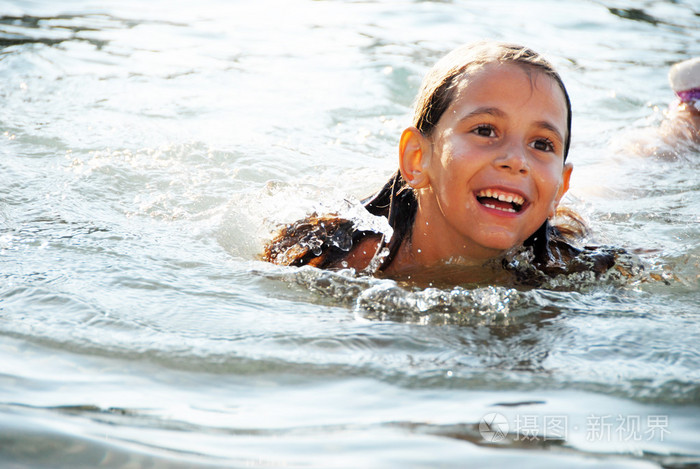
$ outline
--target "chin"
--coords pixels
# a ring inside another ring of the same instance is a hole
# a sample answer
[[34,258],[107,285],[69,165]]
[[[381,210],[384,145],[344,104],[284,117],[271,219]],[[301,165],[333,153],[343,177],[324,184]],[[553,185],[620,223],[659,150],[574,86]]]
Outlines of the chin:
[[482,246],[486,248],[490,249],[494,251],[494,256],[509,250],[517,246],[521,245],[524,240],[514,239],[510,237],[491,236],[486,239]]

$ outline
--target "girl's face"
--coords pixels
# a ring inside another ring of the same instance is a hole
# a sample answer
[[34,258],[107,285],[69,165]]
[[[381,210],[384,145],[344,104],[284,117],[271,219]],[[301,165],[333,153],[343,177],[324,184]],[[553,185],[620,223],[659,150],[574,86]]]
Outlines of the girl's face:
[[431,227],[414,227],[414,233],[430,234],[433,243],[441,243],[454,251],[453,255],[481,259],[490,258],[525,241],[553,214],[561,198],[568,188],[571,166],[563,163],[563,151],[567,128],[567,110],[564,94],[553,79],[535,70],[525,70],[518,65],[493,63],[470,75],[455,92],[454,100],[442,116],[429,139],[428,157],[423,160],[428,183],[418,191],[420,220]]

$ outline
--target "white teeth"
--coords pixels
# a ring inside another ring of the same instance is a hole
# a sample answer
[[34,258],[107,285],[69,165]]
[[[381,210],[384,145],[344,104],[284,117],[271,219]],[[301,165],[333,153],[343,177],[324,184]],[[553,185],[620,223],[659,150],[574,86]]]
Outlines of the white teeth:
[[514,203],[519,205],[523,205],[525,203],[525,199],[523,197],[516,194],[511,194],[499,193],[490,189],[486,189],[479,192],[478,196],[480,197],[495,198],[501,201],[509,203]]
[[516,213],[516,211],[514,209],[510,208],[505,208],[497,207],[493,205],[489,204],[483,204],[484,206],[489,208],[512,213]]

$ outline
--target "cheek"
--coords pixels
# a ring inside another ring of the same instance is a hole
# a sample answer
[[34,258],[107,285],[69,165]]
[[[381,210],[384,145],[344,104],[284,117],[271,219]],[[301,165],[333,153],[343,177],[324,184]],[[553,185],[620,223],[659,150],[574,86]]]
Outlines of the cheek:
[[443,162],[443,167],[441,173],[441,177],[439,181],[438,191],[445,196],[454,198],[458,197],[463,198],[468,191],[469,182],[470,178],[473,173],[473,168],[470,166],[469,159],[455,156]]
[[549,202],[554,202],[556,198],[559,189],[563,181],[562,174],[562,169],[558,167],[547,167],[542,170],[538,179],[538,185],[540,194],[544,201]]

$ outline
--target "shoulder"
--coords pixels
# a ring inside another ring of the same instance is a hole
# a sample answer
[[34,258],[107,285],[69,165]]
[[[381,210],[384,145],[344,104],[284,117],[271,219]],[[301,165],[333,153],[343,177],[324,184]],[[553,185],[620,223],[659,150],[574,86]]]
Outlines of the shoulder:
[[324,269],[351,267],[359,270],[364,268],[370,263],[381,237],[377,232],[357,230],[352,221],[340,217],[311,215],[311,216],[288,225],[281,228],[273,239],[265,247],[261,259],[280,265],[298,266],[309,265]]
[[361,240],[356,244],[352,248],[345,259],[342,267],[355,269],[357,271],[363,270],[368,267],[375,256],[381,242],[381,236],[377,234],[377,236],[369,236]]

